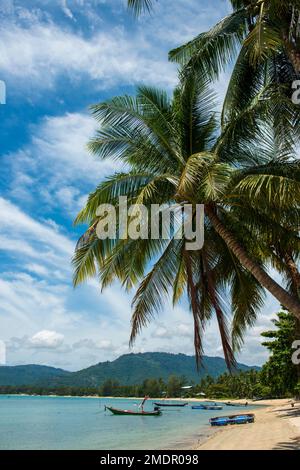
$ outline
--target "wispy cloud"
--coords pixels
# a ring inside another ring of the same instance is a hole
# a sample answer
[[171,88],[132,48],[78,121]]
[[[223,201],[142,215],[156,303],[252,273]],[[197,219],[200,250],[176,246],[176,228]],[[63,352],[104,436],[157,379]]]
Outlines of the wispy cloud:
[[[0,66],[8,81],[18,81],[19,87],[23,88],[28,82],[40,88],[50,88],[54,86],[57,79],[63,76],[73,81],[81,81],[83,88],[85,80],[93,80],[95,88],[102,89],[108,89],[125,83],[131,85],[146,81],[151,84],[162,86],[172,87],[176,82],[176,66],[167,62],[166,57],[156,57],[145,38],[133,36],[122,27],[112,28],[111,32],[97,33],[93,37],[87,38],[78,33],[66,30],[52,24],[47,25],[35,23],[28,28],[13,24],[6,24],[1,30],[0,59]],[[19,53],[19,44],[22,44],[22,54]]]
[[46,117],[37,125],[33,127],[30,142],[13,154],[9,154],[5,158],[6,165],[10,173],[10,197],[24,204],[36,206],[37,201],[41,204],[45,214],[50,211],[61,212],[66,216],[67,211],[70,221],[83,206],[87,193],[91,190],[103,179],[121,166],[111,161],[99,161],[88,153],[86,146],[89,139],[93,136],[96,123],[88,114],[76,113],[68,113],[62,116]]
[[[35,220],[22,211],[15,205],[1,197],[0,200],[1,224],[1,233],[11,241],[16,240],[16,248],[18,251],[18,242],[25,242],[30,243],[30,241],[38,242],[47,248],[55,250],[56,254],[70,255],[73,250],[73,243],[66,237],[57,232],[54,228],[46,223],[42,223]],[[2,245],[2,249],[6,249],[5,245]]]
[[[90,95],[95,102],[130,88],[133,84],[144,82],[171,90],[177,81],[176,65],[167,62],[168,50],[192,38],[199,32],[207,29],[228,12],[228,0],[213,0],[209,2],[194,0],[160,0],[153,16],[145,16],[136,21],[125,10],[125,0],[2,0],[0,6],[1,33],[0,52],[1,79],[6,79],[8,87],[7,128],[16,123],[8,137],[17,149],[3,155],[1,182],[5,179],[0,205],[0,251],[3,267],[0,282],[0,306],[1,338],[7,342],[9,363],[44,363],[74,369],[86,366],[93,362],[110,359],[128,351],[128,340],[130,328],[131,298],[116,284],[101,294],[96,278],[77,290],[73,290],[71,263],[76,236],[71,224],[76,212],[83,206],[86,196],[107,175],[120,168],[115,163],[98,161],[88,154],[85,145],[94,133],[95,121],[83,110],[90,102]],[[163,313],[137,340],[135,351],[163,350],[193,354],[192,319],[185,304],[173,310],[172,305],[166,305]],[[259,345],[261,331],[270,325],[270,318],[279,305],[270,300],[255,328],[250,331],[241,358],[248,363],[261,363],[266,354]],[[205,334],[205,353],[212,355],[221,354],[220,341],[215,323],[211,322]],[[227,78],[226,73],[216,88],[220,95],[224,95]]]
[[[131,15],[126,12],[125,1],[115,0],[108,2],[101,0],[86,1],[70,0],[57,0],[53,4],[63,11],[66,19],[58,22],[47,2],[36,2],[37,8],[26,9],[22,4],[13,7],[11,3],[6,5],[7,19],[1,25],[0,66],[7,79],[21,88],[31,86],[40,89],[52,89],[60,78],[68,78],[73,84],[80,83],[82,87],[90,86],[89,81],[93,82],[92,86],[99,90],[107,90],[117,86],[128,86],[145,81],[150,84],[169,88],[173,88],[177,80],[177,66],[168,62],[167,55],[169,50],[191,39],[200,32],[206,30],[229,11],[229,2],[225,0],[215,0],[207,3],[196,0],[164,0],[158,3],[157,9],[153,15],[143,17],[134,23],[130,22]],[[77,25],[82,18],[86,19],[85,23],[91,26],[96,22],[98,27],[89,31]],[[103,10],[104,3],[111,7],[110,17]],[[22,44],[22,54],[19,53],[19,44]]]

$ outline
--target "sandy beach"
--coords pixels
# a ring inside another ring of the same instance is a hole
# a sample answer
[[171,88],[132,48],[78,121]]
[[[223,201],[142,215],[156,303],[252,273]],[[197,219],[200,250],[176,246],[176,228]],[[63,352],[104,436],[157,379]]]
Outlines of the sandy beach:
[[[199,442],[193,446],[193,450],[300,450],[300,402],[296,403],[292,409],[291,404],[291,400],[285,399],[279,400],[267,400],[258,403],[268,407],[254,411],[256,420],[253,424],[230,426],[219,429],[203,443]],[[251,406],[250,402],[246,412],[251,412]]]

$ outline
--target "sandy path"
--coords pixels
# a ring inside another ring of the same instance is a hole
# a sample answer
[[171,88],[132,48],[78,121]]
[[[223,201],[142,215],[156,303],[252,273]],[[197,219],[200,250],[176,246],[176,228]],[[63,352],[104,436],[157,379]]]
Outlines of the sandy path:
[[[293,409],[288,400],[273,400],[260,403],[270,406],[261,410],[254,410],[256,419],[254,424],[225,427],[220,430],[201,445],[194,448],[201,450],[293,450],[300,450],[300,406],[298,403]],[[252,410],[250,405],[247,411]]]

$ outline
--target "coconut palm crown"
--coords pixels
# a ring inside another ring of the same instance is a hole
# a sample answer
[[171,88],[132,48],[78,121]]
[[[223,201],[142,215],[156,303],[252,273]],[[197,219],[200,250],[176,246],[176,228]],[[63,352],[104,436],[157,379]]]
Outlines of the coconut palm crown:
[[[231,0],[233,12],[221,20],[208,31],[200,33],[197,37],[173,50],[169,54],[169,59],[182,65],[186,73],[195,69],[212,80],[217,79],[222,71],[229,65],[234,65],[224,105],[222,120],[226,122],[231,121],[232,111],[244,105],[244,100],[259,92],[267,83],[275,85],[286,84],[285,94],[291,99],[294,90],[292,85],[295,80],[300,78],[300,0]],[[154,6],[156,2],[149,0],[129,0],[128,5],[138,14],[144,11],[150,11]],[[299,124],[299,106],[294,110]]]
[[[229,368],[235,363],[227,318],[232,313],[233,346],[237,348],[241,345],[245,329],[254,323],[264,298],[264,288],[269,290],[280,302],[300,317],[300,304],[296,297],[281,286],[267,273],[265,266],[272,257],[265,238],[271,229],[274,239],[278,233],[287,232],[287,245],[293,241],[296,251],[299,247],[294,225],[299,226],[298,202],[299,198],[299,164],[277,143],[273,123],[269,127],[265,121],[273,116],[269,98],[256,100],[222,131],[221,136],[213,95],[202,76],[193,74],[181,82],[171,99],[165,91],[143,86],[138,88],[136,96],[121,96],[92,107],[93,114],[101,125],[95,137],[89,144],[90,151],[100,159],[112,158],[124,163],[124,170],[104,180],[89,197],[86,205],[77,217],[76,224],[88,223],[89,227],[79,241],[74,258],[74,284],[79,284],[91,276],[98,275],[103,289],[117,278],[126,289],[137,288],[133,301],[131,344],[142,329],[163,306],[166,298],[171,296],[175,305],[185,293],[188,299],[194,322],[194,342],[198,362],[203,351],[203,333],[206,323],[215,315],[218,323],[224,354]],[[184,239],[177,239],[174,230],[169,239],[131,238],[117,237],[112,240],[98,240],[96,226],[99,220],[97,209],[100,204],[109,203],[118,206],[120,196],[127,196],[129,204],[144,204],[148,209],[153,204],[166,205],[191,203],[196,218],[196,204],[205,204],[205,241],[202,250],[187,251]],[[258,124],[260,114],[264,120],[264,127]]]

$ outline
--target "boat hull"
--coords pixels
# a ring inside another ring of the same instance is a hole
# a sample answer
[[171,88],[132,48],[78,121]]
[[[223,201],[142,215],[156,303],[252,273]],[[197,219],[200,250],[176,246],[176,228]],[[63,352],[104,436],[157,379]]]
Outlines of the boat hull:
[[105,408],[115,415],[137,416],[159,416],[161,415],[161,411],[160,410],[150,411],[139,411],[125,410],[117,409],[112,407],[106,406]]
[[212,427],[213,426],[224,426],[238,424],[236,425],[242,424],[246,424],[253,423],[255,419],[255,415],[253,414],[244,414],[240,415],[236,415],[226,416],[211,418],[209,421]]
[[188,403],[184,403],[172,404],[158,403],[154,403],[155,406],[160,407],[183,407],[188,405]]
[[237,407],[248,406],[248,403],[236,403],[226,402],[225,404],[226,406]]
[[222,410],[223,408],[224,407],[218,406],[211,406],[207,405],[209,406],[201,405],[196,405],[191,407],[193,408],[191,409],[195,409],[210,410]]

